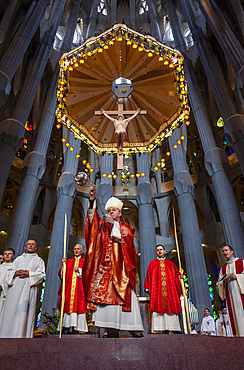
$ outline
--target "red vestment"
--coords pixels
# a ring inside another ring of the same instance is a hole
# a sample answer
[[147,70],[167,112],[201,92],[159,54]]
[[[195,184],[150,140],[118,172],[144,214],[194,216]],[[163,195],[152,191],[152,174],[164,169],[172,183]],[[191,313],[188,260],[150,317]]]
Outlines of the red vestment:
[[[85,313],[87,309],[86,304],[83,285],[82,278],[78,278],[77,274],[74,270],[75,264],[82,270],[85,258],[81,257],[79,259],[75,258],[68,259],[66,262],[65,288],[65,298],[64,313],[69,314],[74,312],[78,314]],[[60,310],[61,306],[62,290],[62,282],[59,291],[60,296],[57,308]],[[60,267],[58,274],[62,281],[62,267]]]
[[134,229],[124,223],[120,223],[121,242],[114,241],[110,236],[113,225],[106,222],[100,218],[96,209],[94,215],[91,226],[87,215],[85,231],[85,236],[87,251],[83,271],[83,279],[85,291],[85,296],[88,303],[88,309],[97,310],[97,304],[116,305],[121,305],[123,311],[131,311],[131,287],[136,293],[136,254],[134,244]]
[[170,261],[165,258],[160,260],[157,258],[150,262],[145,280],[144,289],[151,289],[150,298],[150,309],[155,312],[162,314],[166,313],[170,313],[177,314],[182,311],[180,300],[180,297],[182,293],[179,278],[179,273],[174,263]]

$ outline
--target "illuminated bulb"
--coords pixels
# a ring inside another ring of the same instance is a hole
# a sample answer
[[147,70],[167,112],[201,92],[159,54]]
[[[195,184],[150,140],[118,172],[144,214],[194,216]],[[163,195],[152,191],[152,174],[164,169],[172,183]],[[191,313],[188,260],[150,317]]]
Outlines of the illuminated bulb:
[[145,175],[144,171],[143,173],[142,171],[141,176],[144,177]]
[[173,146],[174,149],[177,149],[178,146],[175,144]]
[[113,45],[114,43],[113,39],[112,41],[111,39],[109,42],[109,45]]
[[188,126],[190,125],[190,121],[189,120],[184,123]]
[[160,167],[161,165],[161,163],[159,162],[157,162],[157,166]]
[[109,47],[108,45],[104,45],[104,49],[106,50],[110,48]]
[[181,144],[181,140],[177,140],[178,145],[180,145]]
[[164,164],[165,160],[164,157],[163,159],[162,157],[161,162],[163,162]]
[[92,166],[88,163],[87,162],[86,166],[89,170],[91,167]]
[[123,180],[124,178],[125,180],[126,176],[124,173],[121,177],[122,177]]
[[163,169],[165,172],[166,168],[166,167],[164,167]]
[[183,134],[181,137],[180,137],[183,142],[185,138],[185,137]]
[[159,62],[163,61],[163,57],[161,55],[158,59],[158,61],[161,61]]
[[136,177],[139,178],[140,176],[139,172],[138,174],[137,172]]
[[70,143],[67,142],[65,145],[67,146],[65,147],[69,147]]
[[87,161],[85,160],[82,161],[83,165],[85,165]]
[[107,175],[105,173],[102,174],[102,175],[104,179]]
[[70,65],[68,69],[70,70],[68,71],[73,71],[73,67],[71,66]]
[[187,121],[189,119],[189,115],[185,115],[184,119],[185,118]]
[[63,96],[62,92],[61,94],[60,92],[59,97],[62,98]]
[[59,89],[61,92],[64,90],[64,87],[61,86]]
[[138,49],[139,52],[143,51],[145,49],[143,47],[139,46]]
[[150,51],[148,54],[148,57],[152,57],[153,55],[152,51],[151,53]]
[[59,122],[56,126],[57,129],[60,129],[61,128],[61,124]]
[[165,153],[167,154],[165,155],[170,156],[170,152],[169,151]]
[[72,147],[69,148],[71,152],[75,149]]
[[90,171],[91,173],[95,171],[94,170],[93,168],[90,168]]
[[185,90],[181,90],[181,94],[183,95],[187,93],[186,92]]
[[184,77],[181,77],[180,80],[180,82],[183,82],[184,81]]
[[128,40],[127,43],[127,45],[131,45],[132,44],[131,40]]
[[133,174],[130,175],[132,179],[136,176]]
[[64,143],[66,140],[67,139],[63,138],[60,140]]
[[123,40],[122,36],[120,36],[116,39],[119,41],[122,41]]
[[180,88],[184,88],[184,83],[181,83],[180,86]]
[[158,167],[156,165],[154,168],[155,171],[158,171]]
[[63,119],[59,118],[56,120],[60,123],[63,121],[61,120]]
[[77,61],[74,65],[76,67],[80,66],[79,65]]
[[173,63],[170,63],[169,66],[169,68],[174,68],[174,67]]
[[108,178],[111,179],[112,177],[112,175],[110,174],[108,174]]
[[116,179],[117,177],[117,175],[115,173],[113,176],[113,179]]
[[88,53],[87,51],[87,56],[92,56],[92,52],[90,50]]
[[80,157],[80,155],[78,154],[76,154],[76,158],[79,159]]
[[135,49],[136,49],[138,45],[135,43],[131,46]]
[[63,81],[62,79],[60,82],[61,85],[64,85],[65,83],[64,79]]
[[168,59],[167,61],[166,59],[164,62],[164,65],[168,65],[169,63]]
[[99,48],[98,51],[98,53],[102,53],[103,52],[103,48]]
[[84,64],[85,60],[84,62],[84,59],[80,59],[79,63],[82,64]]
[[187,103],[187,101],[185,100],[181,103],[184,105],[188,104]]

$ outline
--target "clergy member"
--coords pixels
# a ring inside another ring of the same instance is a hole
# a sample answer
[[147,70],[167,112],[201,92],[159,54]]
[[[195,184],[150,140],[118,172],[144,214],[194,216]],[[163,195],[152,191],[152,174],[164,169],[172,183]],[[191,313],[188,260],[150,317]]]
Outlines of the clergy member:
[[143,327],[136,295],[136,255],[134,243],[134,229],[124,223],[122,216],[122,208],[123,204],[118,198],[112,197],[108,200],[105,206],[106,213],[103,220],[100,218],[95,207],[95,185],[89,189],[90,196],[85,233],[87,252],[83,270],[83,279],[85,291],[85,295],[88,302],[88,307],[94,311],[93,318],[95,326],[107,328],[107,337],[119,337],[119,330],[128,330],[134,338],[143,337]]
[[219,279],[217,285],[219,289],[219,295],[222,300],[226,299],[227,306],[230,320],[230,324],[231,334],[234,336],[244,336],[244,260],[234,257],[234,249],[230,246],[227,245],[222,247],[223,254],[227,261],[220,271]]
[[7,270],[11,267],[13,258],[14,258],[15,254],[15,253],[14,249],[10,248],[9,248],[4,251],[4,263],[0,265],[0,313],[2,312],[3,306],[5,302],[8,290],[8,286],[5,281],[5,276],[7,272]]
[[35,318],[35,314],[37,294],[37,285],[42,282],[45,275],[45,265],[43,260],[36,254],[37,246],[35,240],[28,240],[25,246],[25,253],[15,259],[10,269],[8,269],[5,279],[9,289],[4,307],[0,316],[0,338],[32,338],[33,334]]
[[165,254],[165,249],[163,245],[157,245],[156,250],[157,258],[149,263],[144,286],[145,292],[150,295],[150,308],[152,311],[151,332],[163,331],[164,332],[181,332],[181,330],[178,313],[182,311],[180,300],[180,297],[182,293],[180,283],[180,275],[175,264],[171,261],[166,259]]
[[207,308],[205,308],[204,312],[204,316],[201,325],[201,334],[214,336],[216,335],[216,331],[215,324],[214,320],[212,316],[210,316],[210,310]]
[[[87,332],[88,330],[86,318],[86,303],[82,279],[82,270],[85,259],[81,256],[83,251],[82,247],[79,243],[74,246],[74,257],[66,261],[66,257],[63,256],[62,263],[66,262],[65,289],[65,303],[64,308],[63,327],[62,332],[65,334],[69,333],[71,327],[72,333],[81,332]],[[62,282],[61,285],[59,291],[60,298],[58,304],[59,311],[61,307],[62,293]],[[59,273],[58,273],[61,280],[62,281],[63,273],[63,267],[60,267]]]
[[2,252],[0,252],[0,265],[4,263],[4,256]]
[[221,310],[218,310],[217,313],[218,319],[216,321],[216,335],[219,336],[226,336],[226,332],[224,324],[223,313]]

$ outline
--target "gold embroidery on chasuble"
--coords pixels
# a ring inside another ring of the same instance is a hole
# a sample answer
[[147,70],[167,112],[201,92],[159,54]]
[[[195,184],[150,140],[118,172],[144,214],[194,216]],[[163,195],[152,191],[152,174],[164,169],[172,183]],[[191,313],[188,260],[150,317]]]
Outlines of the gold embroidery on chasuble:
[[72,282],[71,292],[70,305],[70,312],[73,312],[74,299],[75,295],[76,286],[77,274],[75,270],[75,267],[78,267],[79,265],[79,259],[77,258],[75,258],[74,270],[73,269]]
[[166,275],[165,266],[165,262],[164,260],[160,260],[161,275],[162,283],[162,294],[163,302],[164,312],[167,312],[168,307],[167,292]]
[[102,259],[101,268],[98,284],[97,289],[95,293],[95,299],[96,303],[103,303],[104,301],[105,295],[108,289],[109,283],[110,285],[111,267],[111,256],[112,244],[112,240],[108,240],[105,246]]

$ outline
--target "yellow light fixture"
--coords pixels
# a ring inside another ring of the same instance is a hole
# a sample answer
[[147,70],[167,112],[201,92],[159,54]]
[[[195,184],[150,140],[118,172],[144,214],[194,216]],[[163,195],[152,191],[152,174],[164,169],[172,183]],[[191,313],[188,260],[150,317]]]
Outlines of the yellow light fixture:
[[114,41],[112,40],[110,40],[109,43],[109,45],[114,45]]
[[136,177],[139,178],[140,176],[140,174],[138,173],[136,173]]
[[76,154],[76,158],[79,159],[80,158],[80,154]]
[[174,68],[174,67],[173,63],[170,63],[169,66],[169,68]]
[[90,171],[91,173],[95,171],[94,170],[93,168],[90,168]]
[[92,52],[90,51],[88,51],[87,54],[87,56],[92,56]]
[[74,66],[77,67],[79,66],[79,63],[77,62],[75,62]]
[[190,121],[189,120],[184,123],[188,126],[190,125]]
[[85,160],[82,161],[83,165],[85,165],[87,161]]
[[87,162],[86,166],[89,170],[91,167],[92,166],[88,163]]
[[116,39],[120,42],[123,40],[122,36],[120,36]]
[[64,87],[62,85],[59,89],[61,92],[64,91]]
[[133,174],[130,175],[132,179],[136,176]]
[[188,104],[187,103],[187,101],[185,100],[181,103],[184,105]]
[[127,40],[127,45],[132,45],[132,44],[131,40]]
[[60,129],[61,128],[61,124],[59,122],[56,126],[57,129]]
[[112,174],[108,174],[108,178],[111,179],[112,178]]
[[167,61],[166,59],[164,62],[164,65],[168,65],[169,63],[168,59]]
[[161,165],[161,163],[159,162],[157,162],[157,166],[160,167]]
[[187,121],[189,119],[189,115],[185,115],[184,119],[185,118]]
[[180,82],[183,82],[184,81],[184,77],[180,77]]
[[180,86],[180,88],[184,88],[184,83],[181,83]]
[[67,139],[63,138],[60,140],[64,143],[66,140]]
[[121,179],[123,179],[127,178],[126,177],[125,173],[124,175],[123,173],[121,177],[123,178]]
[[187,93],[186,92],[185,90],[181,90],[181,94],[183,95]]
[[104,46],[105,51],[106,50],[110,48],[109,47],[106,43]]
[[73,71],[73,67],[71,66],[70,65],[68,69],[70,70],[68,71]]
[[161,55],[158,59],[159,62],[162,62],[164,60],[162,56]]
[[69,148],[71,152],[74,150],[74,147],[71,147]]
[[61,123],[62,121],[61,117],[60,119],[59,117],[57,120],[58,123]]
[[180,138],[183,142],[184,141],[185,137],[183,134]]
[[139,52],[141,52],[145,49],[143,47],[139,46],[138,49]]
[[148,55],[148,57],[153,57],[153,53],[151,52],[149,52]]
[[98,53],[102,53],[103,52],[103,48],[100,47],[98,50]]
[[104,178],[106,178],[107,174],[106,176],[106,173],[103,173],[102,176]]
[[165,160],[164,157],[163,159],[162,157],[161,162],[163,162],[164,164]]
[[165,172],[166,168],[166,167],[164,167],[163,169]]
[[116,179],[117,177],[117,175],[115,173],[113,176],[113,179]]
[[173,146],[174,149],[177,149],[178,146],[175,144]]
[[143,173],[142,171],[141,176],[144,177],[145,175],[144,171]]
[[82,64],[84,64],[85,60],[84,62],[84,59],[80,59],[79,63]]
[[70,143],[68,142],[65,144],[67,148],[70,146]]
[[170,156],[170,152],[168,150],[166,153],[167,156]]
[[177,140],[178,145],[180,145],[181,144],[181,140]]
[[135,43],[131,46],[135,49],[136,49],[138,45]]

